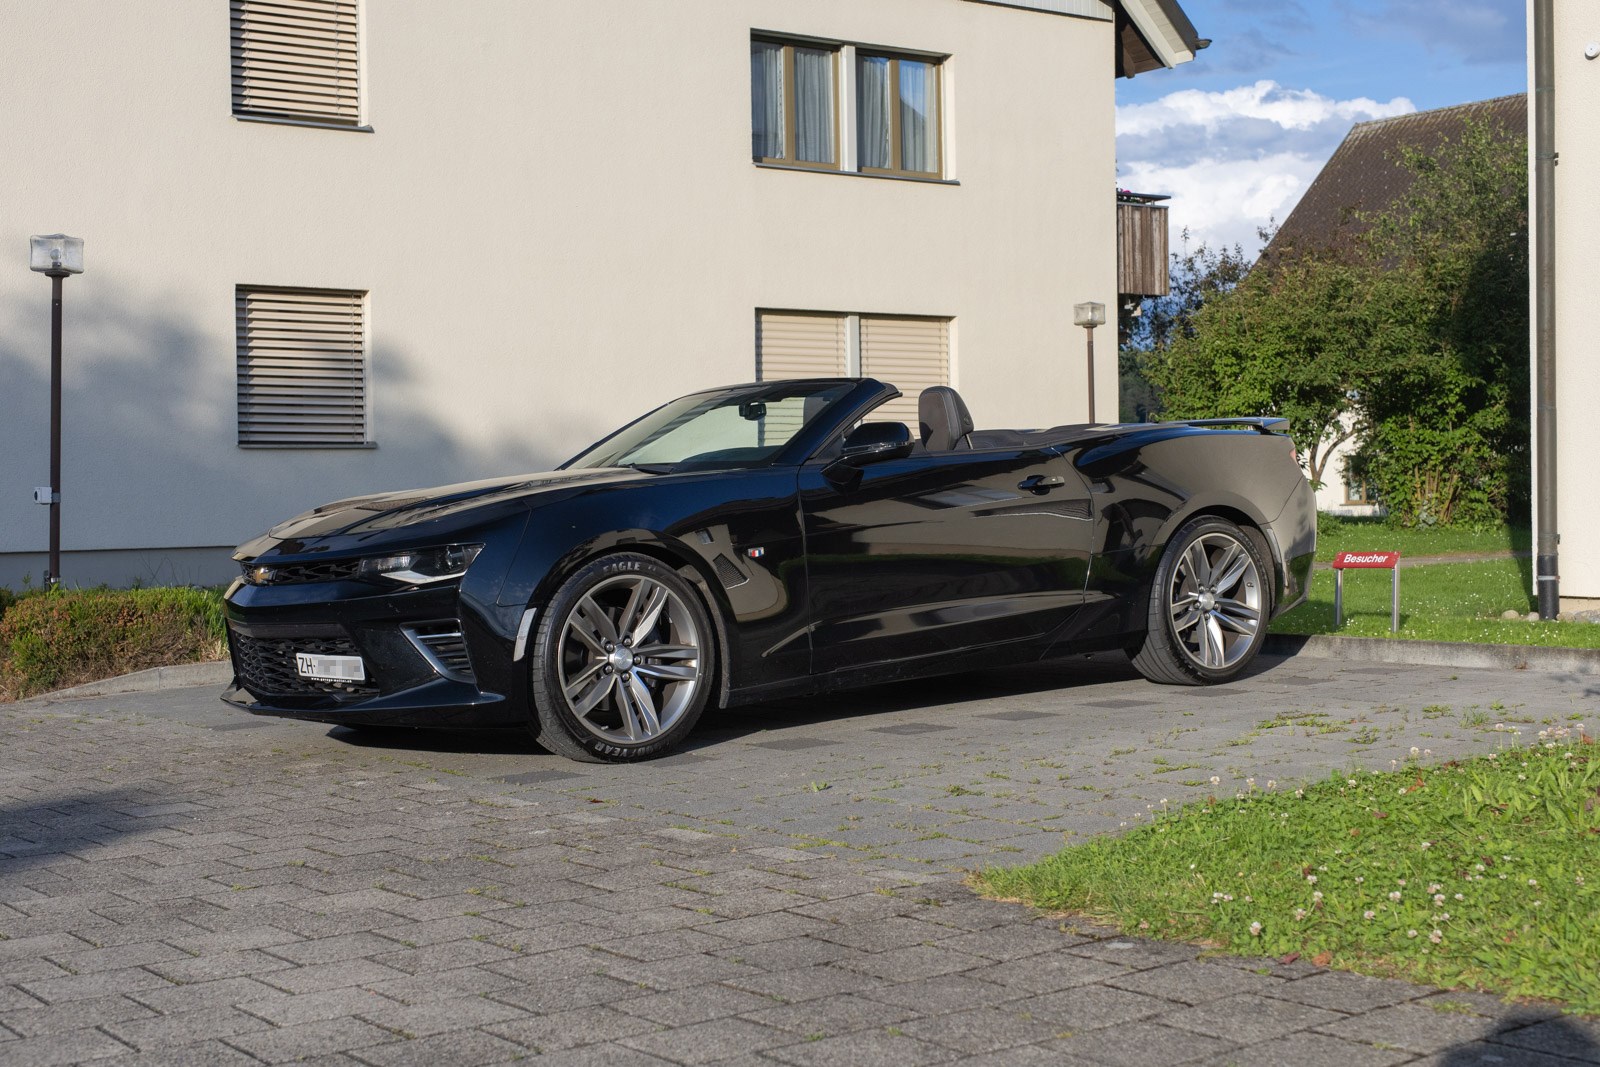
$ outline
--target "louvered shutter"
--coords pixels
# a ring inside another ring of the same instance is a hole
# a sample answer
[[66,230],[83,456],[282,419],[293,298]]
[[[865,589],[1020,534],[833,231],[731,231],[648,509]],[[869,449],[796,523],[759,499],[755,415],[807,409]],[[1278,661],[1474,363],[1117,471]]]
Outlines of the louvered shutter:
[[232,44],[232,98],[234,114],[360,126],[356,0],[230,0]]
[[902,421],[917,432],[917,400],[922,390],[929,386],[949,384],[949,319],[862,316],[860,321],[862,374],[897,386],[902,392],[902,396],[874,410],[873,421]]
[[[840,314],[761,311],[757,315],[757,380],[762,381],[847,376],[846,317]],[[801,429],[804,411],[802,405],[791,405],[785,410],[773,410],[762,422],[761,441],[786,441]]]
[[311,446],[361,445],[366,443],[365,293],[333,290],[247,288],[236,289],[238,442],[242,445]]
[[757,336],[757,380],[764,381],[803,378],[840,377],[847,375],[846,317],[838,314],[763,311],[758,313]]

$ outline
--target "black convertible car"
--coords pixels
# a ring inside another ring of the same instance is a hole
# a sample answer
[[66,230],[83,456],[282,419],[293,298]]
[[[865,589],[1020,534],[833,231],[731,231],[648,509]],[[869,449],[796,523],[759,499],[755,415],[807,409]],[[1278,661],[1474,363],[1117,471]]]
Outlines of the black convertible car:
[[223,699],[252,712],[357,726],[530,726],[550,751],[585,760],[639,760],[679,744],[706,707],[1106,649],[1125,649],[1144,676],[1163,683],[1210,684],[1238,676],[1261,645],[1269,619],[1304,599],[1316,539],[1312,493],[1277,420],[1249,419],[1130,425],[1069,425],[1043,430],[977,430],[955,390],[929,387],[919,396],[919,432],[870,416],[899,390],[871,378],[763,382],[700,392],[668,403],[605,438],[553,472],[342,500],[304,513],[237,549],[242,575],[226,594],[235,682]]

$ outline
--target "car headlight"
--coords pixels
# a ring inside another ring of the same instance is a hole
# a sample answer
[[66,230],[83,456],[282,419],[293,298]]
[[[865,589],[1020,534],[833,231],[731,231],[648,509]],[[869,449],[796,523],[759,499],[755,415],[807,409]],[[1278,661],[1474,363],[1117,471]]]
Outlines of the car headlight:
[[480,543],[437,547],[362,559],[357,567],[357,578],[381,577],[413,585],[423,585],[462,577],[472,562],[484,547]]

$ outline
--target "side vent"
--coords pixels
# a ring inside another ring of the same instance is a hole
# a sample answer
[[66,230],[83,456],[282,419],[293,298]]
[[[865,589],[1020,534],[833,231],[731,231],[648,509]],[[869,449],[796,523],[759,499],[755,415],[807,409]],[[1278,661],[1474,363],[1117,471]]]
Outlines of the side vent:
[[417,624],[404,628],[403,632],[422,655],[439,674],[453,680],[471,683],[476,681],[459,621],[453,619]]
[[726,588],[733,588],[747,583],[750,579],[737,565],[724,554],[719,554],[713,559],[713,564],[721,581]]

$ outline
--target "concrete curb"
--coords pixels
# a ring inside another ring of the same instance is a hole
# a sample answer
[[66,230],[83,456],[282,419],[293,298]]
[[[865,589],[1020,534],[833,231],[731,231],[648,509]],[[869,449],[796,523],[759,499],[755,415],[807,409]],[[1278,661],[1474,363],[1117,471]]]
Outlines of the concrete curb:
[[1268,635],[1263,647],[1265,654],[1372,663],[1514,670],[1534,670],[1551,673],[1600,674],[1600,649],[1582,649],[1352,637],[1335,635]]
[[233,677],[231,662],[227,660],[215,661],[159,667],[37,695],[29,699],[61,699],[141,692],[149,692],[212,685],[225,686]]

